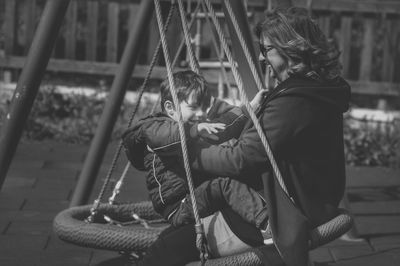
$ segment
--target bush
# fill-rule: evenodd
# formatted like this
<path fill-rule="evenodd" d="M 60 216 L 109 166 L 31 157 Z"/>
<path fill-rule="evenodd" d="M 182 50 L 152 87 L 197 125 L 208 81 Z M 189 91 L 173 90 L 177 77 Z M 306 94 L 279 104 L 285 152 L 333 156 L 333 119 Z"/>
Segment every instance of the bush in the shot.
<path fill-rule="evenodd" d="M 347 164 L 358 166 L 373 166 L 396 167 L 400 167 L 400 123 L 397 121 L 390 123 L 377 123 L 373 124 L 367 121 L 357 121 L 349 117 L 344 120 L 344 141 L 346 161 Z"/>
<path fill-rule="evenodd" d="M 89 96 L 81 94 L 73 93 L 66 94 L 60 92 L 53 87 L 45 87 L 40 89 L 27 121 L 23 137 L 30 140 L 45 140 L 49 139 L 69 143 L 89 143 L 97 130 L 97 126 L 104 108 L 106 98 L 103 93 L 95 93 Z M 122 106 L 112 134 L 112 140 L 118 140 L 123 130 L 127 128 L 128 122 L 135 105 L 125 102 Z M 148 99 L 144 98 L 136 116 L 137 118 L 142 116 L 146 113 L 150 113 L 151 104 Z"/>
<path fill-rule="evenodd" d="M 94 135 L 105 104 L 105 97 L 98 93 L 89 96 L 78 94 L 64 94 L 59 92 L 53 87 L 41 88 L 27 122 L 25 131 L 22 137 L 33 140 L 44 140 L 48 139 L 70 143 L 89 143 Z M 344 134 L 345 156 L 347 164 L 358 166 L 372 166 L 399 167 L 400 155 L 400 123 L 385 124 L 380 126 L 374 126 L 364 121 L 357 121 L 347 116 L 344 121 Z M 112 140 L 119 140 L 121 134 L 127 127 L 131 115 L 135 105 L 127 102 L 122 105 L 112 136 Z M 135 120 L 145 115 L 150 114 L 153 103 L 151 99 L 144 97 L 137 114 Z M 3 121 L 6 109 L 3 105 L 0 109 L 0 117 Z"/>

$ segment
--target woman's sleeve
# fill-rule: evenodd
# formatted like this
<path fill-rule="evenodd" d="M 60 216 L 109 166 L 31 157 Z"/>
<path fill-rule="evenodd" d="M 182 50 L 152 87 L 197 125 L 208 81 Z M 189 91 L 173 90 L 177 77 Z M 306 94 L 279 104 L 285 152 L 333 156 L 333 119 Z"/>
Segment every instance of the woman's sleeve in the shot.
<path fill-rule="evenodd" d="M 245 131 L 237 141 L 228 145 L 210 145 L 206 143 L 202 143 L 192 150 L 192 165 L 193 169 L 202 171 L 221 176 L 241 176 L 256 171 L 261 171 L 269 166 L 268 160 L 265 149 L 257 132 L 254 126 L 252 126 Z M 275 157 L 285 149 L 290 141 L 290 137 L 293 132 L 291 120 L 290 116 L 292 112 L 286 108 L 281 108 L 285 101 L 281 99 L 276 99 L 267 106 L 261 118 L 261 124 Z"/>
<path fill-rule="evenodd" d="M 238 139 L 241 134 L 243 130 L 249 119 L 245 112 L 240 108 L 235 106 L 230 111 L 221 114 L 209 122 L 216 123 L 222 123 L 226 126 L 224 130 L 222 130 L 215 134 L 218 138 L 218 141 L 213 144 L 217 144 L 225 142 L 233 138 Z"/>

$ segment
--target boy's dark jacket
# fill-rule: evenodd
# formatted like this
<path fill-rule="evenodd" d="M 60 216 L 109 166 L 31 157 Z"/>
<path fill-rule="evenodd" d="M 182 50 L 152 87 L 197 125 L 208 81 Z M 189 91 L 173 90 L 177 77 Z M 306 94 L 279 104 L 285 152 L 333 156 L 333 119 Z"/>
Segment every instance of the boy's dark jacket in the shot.
<path fill-rule="evenodd" d="M 197 170 L 208 172 L 215 175 L 232 177 L 250 185 L 257 184 L 257 180 L 263 179 L 264 191 L 269 212 L 269 223 L 272 230 L 274 242 L 285 262 L 288 266 L 299 265 L 306 265 L 308 245 L 308 230 L 329 220 L 336 215 L 337 207 L 344 193 L 345 181 L 345 171 L 343 137 L 343 118 L 342 113 L 348 109 L 350 94 L 350 87 L 343 79 L 339 78 L 330 82 L 321 82 L 304 77 L 291 76 L 272 91 L 263 105 L 259 120 L 263 128 L 288 190 L 296 205 L 294 206 L 287 195 L 283 192 L 275 178 L 264 148 L 254 126 L 250 125 L 245 129 L 239 139 L 230 146 L 219 146 L 203 143 L 192 149 L 194 161 L 191 166 Z M 244 234 L 239 230 L 235 232 L 239 237 Z"/>
<path fill-rule="evenodd" d="M 128 129 L 124 132 L 122 137 L 125 151 L 129 160 L 135 168 L 147 171 L 146 180 L 147 187 L 155 210 L 167 219 L 173 212 L 181 201 L 188 193 L 188 189 L 186 175 L 183 162 L 179 131 L 177 122 L 163 113 L 159 113 L 142 119 L 134 126 Z M 212 122 L 220 122 L 226 124 L 226 129 L 220 132 L 216 135 L 209 135 L 206 141 L 217 143 L 223 142 L 233 137 L 237 138 L 248 119 L 243 114 L 240 108 L 230 105 L 220 100 L 216 99 L 208 113 L 208 119 Z M 190 149 L 192 142 L 198 140 L 197 124 L 191 123 L 184 124 L 188 147 Z M 200 175 L 192 170 L 193 181 L 195 186 L 203 182 L 206 178 L 205 174 Z"/>

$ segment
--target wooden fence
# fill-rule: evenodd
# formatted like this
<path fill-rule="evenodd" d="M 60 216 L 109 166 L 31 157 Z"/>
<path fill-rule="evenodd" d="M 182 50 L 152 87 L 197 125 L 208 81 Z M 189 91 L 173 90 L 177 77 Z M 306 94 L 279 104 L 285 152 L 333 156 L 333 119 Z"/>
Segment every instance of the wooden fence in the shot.
<path fill-rule="evenodd" d="M 388 96 L 400 96 L 400 1 L 395 1 L 329 0 L 304 0 L 292 1 L 295 5 L 306 7 L 311 4 L 311 9 L 322 29 L 338 46 L 342 52 L 343 76 L 352 83 L 354 93 Z M 110 75 L 114 75 L 130 29 L 135 19 L 139 1 L 117 0 L 72 0 L 48 67 L 49 71 L 73 73 Z M 21 69 L 46 1 L 42 0 L 0 0 L 0 70 Z M 210 61 L 217 61 L 217 53 L 213 48 L 210 31 L 204 19 L 199 17 L 192 28 L 197 54 L 205 67 L 204 73 L 211 83 L 218 83 L 219 76 L 214 69 L 210 69 Z M 143 50 L 133 76 L 139 78 L 144 76 L 149 62 L 159 39 L 155 19 L 149 25 L 148 35 L 143 36 Z M 247 0 L 250 25 L 253 25 L 260 20 L 268 1 L 264 0 Z M 175 15 L 168 32 L 168 41 L 173 55 L 182 38 L 182 31 L 179 24 L 179 19 Z M 152 77 L 159 79 L 165 77 L 165 70 L 160 59 Z M 196 0 L 186 8 L 193 10 Z M 169 1 L 162 1 L 166 8 Z M 180 58 L 185 59 L 184 51 Z"/>

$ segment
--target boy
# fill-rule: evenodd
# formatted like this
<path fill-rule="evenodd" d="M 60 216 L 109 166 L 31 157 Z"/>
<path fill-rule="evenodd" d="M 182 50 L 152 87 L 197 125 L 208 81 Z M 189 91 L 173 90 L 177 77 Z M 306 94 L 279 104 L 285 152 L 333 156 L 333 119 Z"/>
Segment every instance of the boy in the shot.
<path fill-rule="evenodd" d="M 168 79 L 161 84 L 161 106 L 162 112 L 147 117 L 139 121 L 137 125 L 128 129 L 123 135 L 124 147 L 128 158 L 135 168 L 147 171 L 146 183 L 155 210 L 176 227 L 194 220 L 183 161 L 177 120 L 178 116 L 172 101 Z M 212 143 L 222 143 L 233 138 L 238 138 L 244 126 L 248 119 L 239 107 L 232 106 L 210 96 L 206 83 L 203 77 L 191 71 L 176 72 L 173 77 L 176 88 L 187 140 L 188 150 L 200 137 Z M 195 193 L 200 217 L 205 217 L 225 207 L 229 207 L 249 222 L 260 228 L 264 228 L 267 220 L 264 202 L 258 193 L 240 182 L 227 178 L 211 178 L 192 171 Z M 208 122 L 202 122 L 207 118 Z"/>

